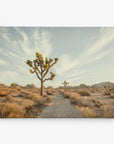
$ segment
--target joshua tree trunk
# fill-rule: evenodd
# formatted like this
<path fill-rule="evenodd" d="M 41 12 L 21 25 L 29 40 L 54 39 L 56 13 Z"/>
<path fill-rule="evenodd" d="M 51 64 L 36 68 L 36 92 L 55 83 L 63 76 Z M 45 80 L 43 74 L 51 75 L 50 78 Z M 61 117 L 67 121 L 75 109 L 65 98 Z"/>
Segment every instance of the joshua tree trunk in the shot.
<path fill-rule="evenodd" d="M 41 79 L 41 96 L 43 96 L 43 81 Z"/>
<path fill-rule="evenodd" d="M 65 86 L 65 90 L 66 92 L 66 88 Z"/>

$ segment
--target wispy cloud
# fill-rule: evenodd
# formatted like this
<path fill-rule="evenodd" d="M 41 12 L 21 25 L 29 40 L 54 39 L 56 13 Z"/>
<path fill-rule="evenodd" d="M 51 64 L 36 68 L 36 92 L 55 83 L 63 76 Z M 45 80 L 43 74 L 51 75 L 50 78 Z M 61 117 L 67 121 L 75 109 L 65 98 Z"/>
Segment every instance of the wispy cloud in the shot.
<path fill-rule="evenodd" d="M 8 28 L 1 27 L 0 30 L 0 64 L 2 67 L 0 73 L 0 81 L 5 83 L 6 82 L 7 83 L 15 81 L 14 76 L 16 78 L 16 82 L 19 82 L 23 84 L 28 83 L 33 83 L 37 84 L 37 79 L 29 74 L 29 69 L 25 62 L 27 59 L 31 59 L 31 60 L 35 58 L 35 52 L 37 51 L 43 54 L 44 57 L 56 57 L 52 54 L 58 52 L 58 47 L 57 49 L 58 43 L 61 45 L 61 41 L 59 37 L 58 39 L 55 37 L 58 32 L 56 29 L 53 33 L 53 37 L 51 37 L 52 31 L 48 30 L 44 28 L 40 29 L 41 28 L 24 28 L 20 27 Z M 89 69 L 88 65 L 92 63 L 95 67 L 94 63 L 104 59 L 105 58 L 113 53 L 114 53 L 113 45 L 109 45 L 114 41 L 114 28 L 98 28 L 98 30 L 97 34 L 93 36 L 94 40 L 93 41 L 89 43 L 89 39 L 87 45 L 83 48 L 78 50 L 76 56 L 72 55 L 72 53 L 65 51 L 64 50 L 67 49 L 72 51 L 72 49 L 68 46 L 65 44 L 60 47 L 66 46 L 63 50 L 59 50 L 59 51 L 58 55 L 59 59 L 58 63 L 54 66 L 54 70 L 57 76 L 54 82 L 47 82 L 50 84 L 52 83 L 57 86 L 58 85 L 64 80 L 68 80 L 73 85 L 76 81 L 89 74 Z M 73 45 L 75 44 L 77 49 L 77 47 L 81 44 L 78 43 L 78 44 L 74 42 Z M 69 36 L 69 43 L 73 42 L 72 41 L 72 37 L 70 38 Z M 78 37 L 77 36 L 77 34 L 73 32 L 74 36 Z M 61 32 L 66 39 L 67 36 L 65 35 Z M 85 39 L 86 41 L 86 37 L 85 35 Z M 113 71 L 113 67 L 111 70 Z M 87 31 L 90 32 L 91 34 L 91 31 Z M 83 43 L 83 40 L 79 40 L 82 41 Z M 13 74 L 14 77 L 12 77 Z M 79 30 L 78 33 L 79 35 Z"/>
<path fill-rule="evenodd" d="M 112 49 L 106 49 L 106 47 L 110 42 L 114 41 L 114 28 L 101 28 L 99 32 L 98 38 L 96 38 L 96 41 L 91 44 L 86 50 L 81 53 L 81 55 L 79 55 L 76 59 L 72 59 L 70 55 L 70 54 L 65 55 L 61 55 L 60 60 L 60 64 L 59 62 L 55 69 L 56 73 L 61 76 L 62 78 L 63 74 L 66 79 L 70 78 L 71 79 L 75 75 L 74 79 L 78 78 L 76 76 L 78 75 L 82 75 L 82 74 L 87 72 L 87 71 L 83 69 L 83 65 L 84 66 L 90 63 L 94 63 L 93 62 L 101 59 L 107 55 L 113 52 L 114 52 L 114 49 L 110 48 Z"/>
<path fill-rule="evenodd" d="M 4 69 L 4 73 L 3 71 L 0 71 L 0 75 L 1 75 L 0 81 L 5 82 L 3 81 L 8 81 L 9 78 L 12 82 L 12 78 L 13 77 L 9 76 L 8 79 L 5 78 L 6 76 L 11 75 L 13 74 L 14 77 L 20 81 L 17 77 L 21 78 L 22 80 L 22 77 L 26 76 L 30 79 L 29 75 L 31 76 L 29 73 L 28 67 L 25 63 L 25 62 L 27 59 L 31 59 L 31 60 L 35 58 L 35 52 L 37 51 L 43 53 L 44 58 L 45 57 L 50 55 L 52 51 L 51 36 L 48 32 L 43 30 L 39 30 L 39 28 L 29 28 L 29 31 L 27 31 L 27 28 L 23 28 L 25 29 L 19 27 L 11 28 L 2 28 L 1 26 L 0 31 L 0 42 L 1 40 L 0 49 L 0 53 L 1 57 L 0 61 L 0 65 L 5 66 L 7 63 L 9 66 L 10 70 Z M 25 76 L 20 76 L 19 72 Z M 29 81 L 28 79 L 27 82 Z"/>
<path fill-rule="evenodd" d="M 5 61 L 1 59 L 0 60 L 0 65 L 6 65 L 9 64 Z"/>

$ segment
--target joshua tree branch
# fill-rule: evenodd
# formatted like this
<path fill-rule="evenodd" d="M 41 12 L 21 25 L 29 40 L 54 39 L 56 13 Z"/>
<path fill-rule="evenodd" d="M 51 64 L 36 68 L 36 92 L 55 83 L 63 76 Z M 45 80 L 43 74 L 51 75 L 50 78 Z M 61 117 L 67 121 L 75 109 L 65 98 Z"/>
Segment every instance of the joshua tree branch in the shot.
<path fill-rule="evenodd" d="M 43 81 L 44 82 L 48 80 L 51 80 L 51 78 L 48 78 Z"/>
<path fill-rule="evenodd" d="M 37 70 L 41 75 L 41 72 L 38 67 L 39 66 L 35 64 L 37 63 L 34 63 L 34 67 L 36 68 L 33 69 L 37 68 Z"/>
<path fill-rule="evenodd" d="M 35 71 L 36 75 L 39 80 L 41 80 L 41 79 L 38 74 L 37 71 Z"/>
<path fill-rule="evenodd" d="M 49 71 L 50 68 L 55 64 L 56 64 L 56 60 L 54 63 L 50 65 L 46 72 L 44 73 L 43 78 L 44 78 Z"/>
<path fill-rule="evenodd" d="M 50 67 L 49 67 L 45 73 L 44 72 L 43 79 L 49 71 Z"/>
<path fill-rule="evenodd" d="M 54 63 L 49 66 L 52 67 L 55 63 L 56 65 L 56 60 Z"/>

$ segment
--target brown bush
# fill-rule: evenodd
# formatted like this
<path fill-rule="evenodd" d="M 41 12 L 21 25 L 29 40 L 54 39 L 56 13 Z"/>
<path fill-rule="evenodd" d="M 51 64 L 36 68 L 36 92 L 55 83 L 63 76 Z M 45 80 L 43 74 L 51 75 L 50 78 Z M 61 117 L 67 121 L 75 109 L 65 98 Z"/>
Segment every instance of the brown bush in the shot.
<path fill-rule="evenodd" d="M 34 104 L 35 103 L 31 100 L 22 100 L 21 104 L 19 104 L 15 102 L 16 103 L 11 102 L 1 103 L 0 106 L 0 117 L 5 118 L 18 118 L 31 117 L 31 111 Z"/>
<path fill-rule="evenodd" d="M 77 101 L 80 96 L 80 95 L 75 93 L 75 95 L 71 95 L 70 97 L 70 101 L 71 103 L 76 104 Z"/>
<path fill-rule="evenodd" d="M 24 117 L 24 116 L 26 112 L 23 107 L 15 103 L 1 103 L 0 106 L 0 117 L 5 118 L 19 118 Z"/>
<path fill-rule="evenodd" d="M 81 90 L 77 92 L 82 96 L 90 96 L 90 93 L 88 91 L 84 90 Z"/>
<path fill-rule="evenodd" d="M 112 94 L 108 97 L 111 98 L 113 99 L 114 97 L 114 93 L 110 93 Z"/>
<path fill-rule="evenodd" d="M 17 87 L 17 91 L 21 91 L 22 90 L 21 87 Z"/>
<path fill-rule="evenodd" d="M 105 90 L 104 95 L 110 95 L 112 94 L 108 91 L 106 91 Z"/>
<path fill-rule="evenodd" d="M 49 89 L 46 91 L 47 95 L 55 95 L 55 90 L 53 89 Z"/>
<path fill-rule="evenodd" d="M 27 95 L 26 94 L 26 98 L 34 101 L 38 96 L 37 94 L 33 93 L 34 94 L 31 93 Z"/>
<path fill-rule="evenodd" d="M 0 96 L 2 97 L 7 95 L 7 94 L 4 90 L 0 90 Z"/>
<path fill-rule="evenodd" d="M 92 109 L 89 107 L 85 107 L 81 106 L 83 107 L 77 106 L 76 107 L 81 113 L 83 117 L 88 118 L 96 118 L 97 116 L 94 109 Z"/>
<path fill-rule="evenodd" d="M 46 105 L 44 104 L 47 103 L 47 97 L 38 96 L 35 100 L 34 103 L 35 101 L 35 105 L 39 107 L 40 106 Z"/>
<path fill-rule="evenodd" d="M 52 101 L 52 97 L 50 95 L 48 98 L 47 96 L 47 101 L 50 102 Z"/>
<path fill-rule="evenodd" d="M 7 101 L 12 101 L 13 99 L 14 98 L 10 95 L 7 95 L 6 98 Z"/>

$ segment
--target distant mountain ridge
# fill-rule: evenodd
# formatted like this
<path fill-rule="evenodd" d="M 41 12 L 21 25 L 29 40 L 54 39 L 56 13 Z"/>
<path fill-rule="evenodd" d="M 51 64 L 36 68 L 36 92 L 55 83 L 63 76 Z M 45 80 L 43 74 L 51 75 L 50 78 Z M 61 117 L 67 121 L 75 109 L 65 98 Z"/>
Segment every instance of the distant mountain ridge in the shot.
<path fill-rule="evenodd" d="M 98 83 L 91 86 L 92 87 L 99 88 L 103 88 L 104 86 L 108 87 L 106 86 L 114 87 L 114 83 L 112 82 L 100 82 L 102 83 Z"/>

